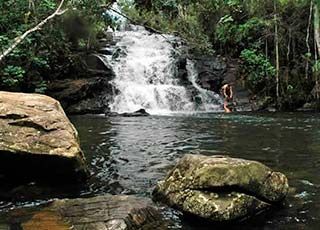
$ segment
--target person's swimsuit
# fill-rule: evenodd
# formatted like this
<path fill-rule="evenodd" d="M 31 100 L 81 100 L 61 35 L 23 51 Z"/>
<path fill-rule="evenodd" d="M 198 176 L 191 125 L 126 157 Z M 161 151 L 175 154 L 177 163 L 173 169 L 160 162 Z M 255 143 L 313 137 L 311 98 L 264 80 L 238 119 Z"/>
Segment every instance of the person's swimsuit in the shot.
<path fill-rule="evenodd" d="M 232 102 L 231 94 L 231 90 L 230 86 L 228 86 L 225 88 L 225 92 L 227 96 L 225 99 L 227 102 Z"/>

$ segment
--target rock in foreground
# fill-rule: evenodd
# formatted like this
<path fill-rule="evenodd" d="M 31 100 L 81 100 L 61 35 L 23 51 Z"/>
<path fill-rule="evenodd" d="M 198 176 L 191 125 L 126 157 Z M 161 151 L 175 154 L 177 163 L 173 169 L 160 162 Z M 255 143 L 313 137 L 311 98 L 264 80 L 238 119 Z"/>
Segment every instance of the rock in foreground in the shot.
<path fill-rule="evenodd" d="M 163 202 L 186 213 L 192 214 L 215 222 L 221 222 L 237 220 L 253 215 L 269 207 L 274 204 L 281 202 L 286 196 L 289 188 L 287 178 L 282 174 L 278 172 L 274 172 L 269 168 L 258 162 L 221 156 L 216 156 L 210 157 L 198 155 L 188 155 L 183 157 L 163 181 L 159 182 L 155 189 L 153 194 L 155 200 Z"/>
<path fill-rule="evenodd" d="M 81 179 L 87 176 L 88 172 L 86 165 L 84 156 L 80 148 L 77 131 L 66 116 L 58 101 L 44 95 L 0 92 L 0 178 L 10 178 L 24 180 L 42 179 L 48 181 L 55 180 L 62 181 L 68 179 Z"/>
<path fill-rule="evenodd" d="M 18 226 L 23 229 L 28 230 L 50 229 L 51 230 L 68 230 L 66 229 L 81 230 L 87 229 L 94 230 L 155 230 L 167 229 L 166 221 L 164 221 L 160 212 L 156 208 L 152 207 L 152 202 L 148 199 L 143 199 L 132 196 L 118 196 L 106 195 L 98 197 L 85 199 L 63 200 L 59 200 L 55 201 L 48 206 L 37 211 L 28 209 L 16 210 L 3 217 L 0 216 L 0 226 L 14 227 Z"/>

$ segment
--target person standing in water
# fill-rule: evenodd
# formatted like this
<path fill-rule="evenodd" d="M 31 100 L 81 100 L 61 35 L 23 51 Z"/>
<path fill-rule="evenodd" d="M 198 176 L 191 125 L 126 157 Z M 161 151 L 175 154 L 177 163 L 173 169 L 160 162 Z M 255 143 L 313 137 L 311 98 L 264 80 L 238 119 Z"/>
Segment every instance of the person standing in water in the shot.
<path fill-rule="evenodd" d="M 227 83 L 222 86 L 222 92 L 224 99 L 224 108 L 225 112 L 230 113 L 233 111 L 234 96 L 233 91 L 233 87 L 229 84 Z"/>

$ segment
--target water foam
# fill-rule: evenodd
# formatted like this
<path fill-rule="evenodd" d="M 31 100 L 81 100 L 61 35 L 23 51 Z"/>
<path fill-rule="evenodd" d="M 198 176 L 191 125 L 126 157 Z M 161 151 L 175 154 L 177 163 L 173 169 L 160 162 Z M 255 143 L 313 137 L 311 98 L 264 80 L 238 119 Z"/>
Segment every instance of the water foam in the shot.
<path fill-rule="evenodd" d="M 183 86 L 179 84 L 179 80 L 176 75 L 178 71 L 174 56 L 176 51 L 168 40 L 173 39 L 174 36 L 151 33 L 140 26 L 131 26 L 131 30 L 121 31 L 115 31 L 114 36 L 119 39 L 117 45 L 124 54 L 112 59 L 111 63 L 116 76 L 112 83 L 118 92 L 114 97 L 113 103 L 110 106 L 111 111 L 119 113 L 129 112 L 133 112 L 142 108 L 147 110 L 149 114 L 167 114 L 181 112 L 207 111 L 216 110 L 220 103 L 217 103 L 217 95 L 209 91 L 206 91 L 196 84 L 196 74 L 192 64 L 188 64 L 192 67 L 188 68 L 190 80 L 200 95 L 203 105 L 199 106 L 195 103 L 190 92 Z M 209 104 L 213 102 L 212 98 L 214 98 L 214 104 Z"/>

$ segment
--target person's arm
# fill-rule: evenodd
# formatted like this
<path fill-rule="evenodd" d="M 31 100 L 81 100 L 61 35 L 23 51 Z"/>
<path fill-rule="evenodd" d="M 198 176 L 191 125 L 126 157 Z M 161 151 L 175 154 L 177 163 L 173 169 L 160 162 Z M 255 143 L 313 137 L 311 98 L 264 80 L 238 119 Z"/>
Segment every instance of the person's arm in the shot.
<path fill-rule="evenodd" d="M 230 86 L 230 98 L 233 99 L 233 88 L 234 87 Z"/>
<path fill-rule="evenodd" d="M 227 86 L 226 88 L 225 84 L 222 88 L 223 90 L 223 94 L 224 98 L 228 98 L 227 94 L 226 93 Z"/>

